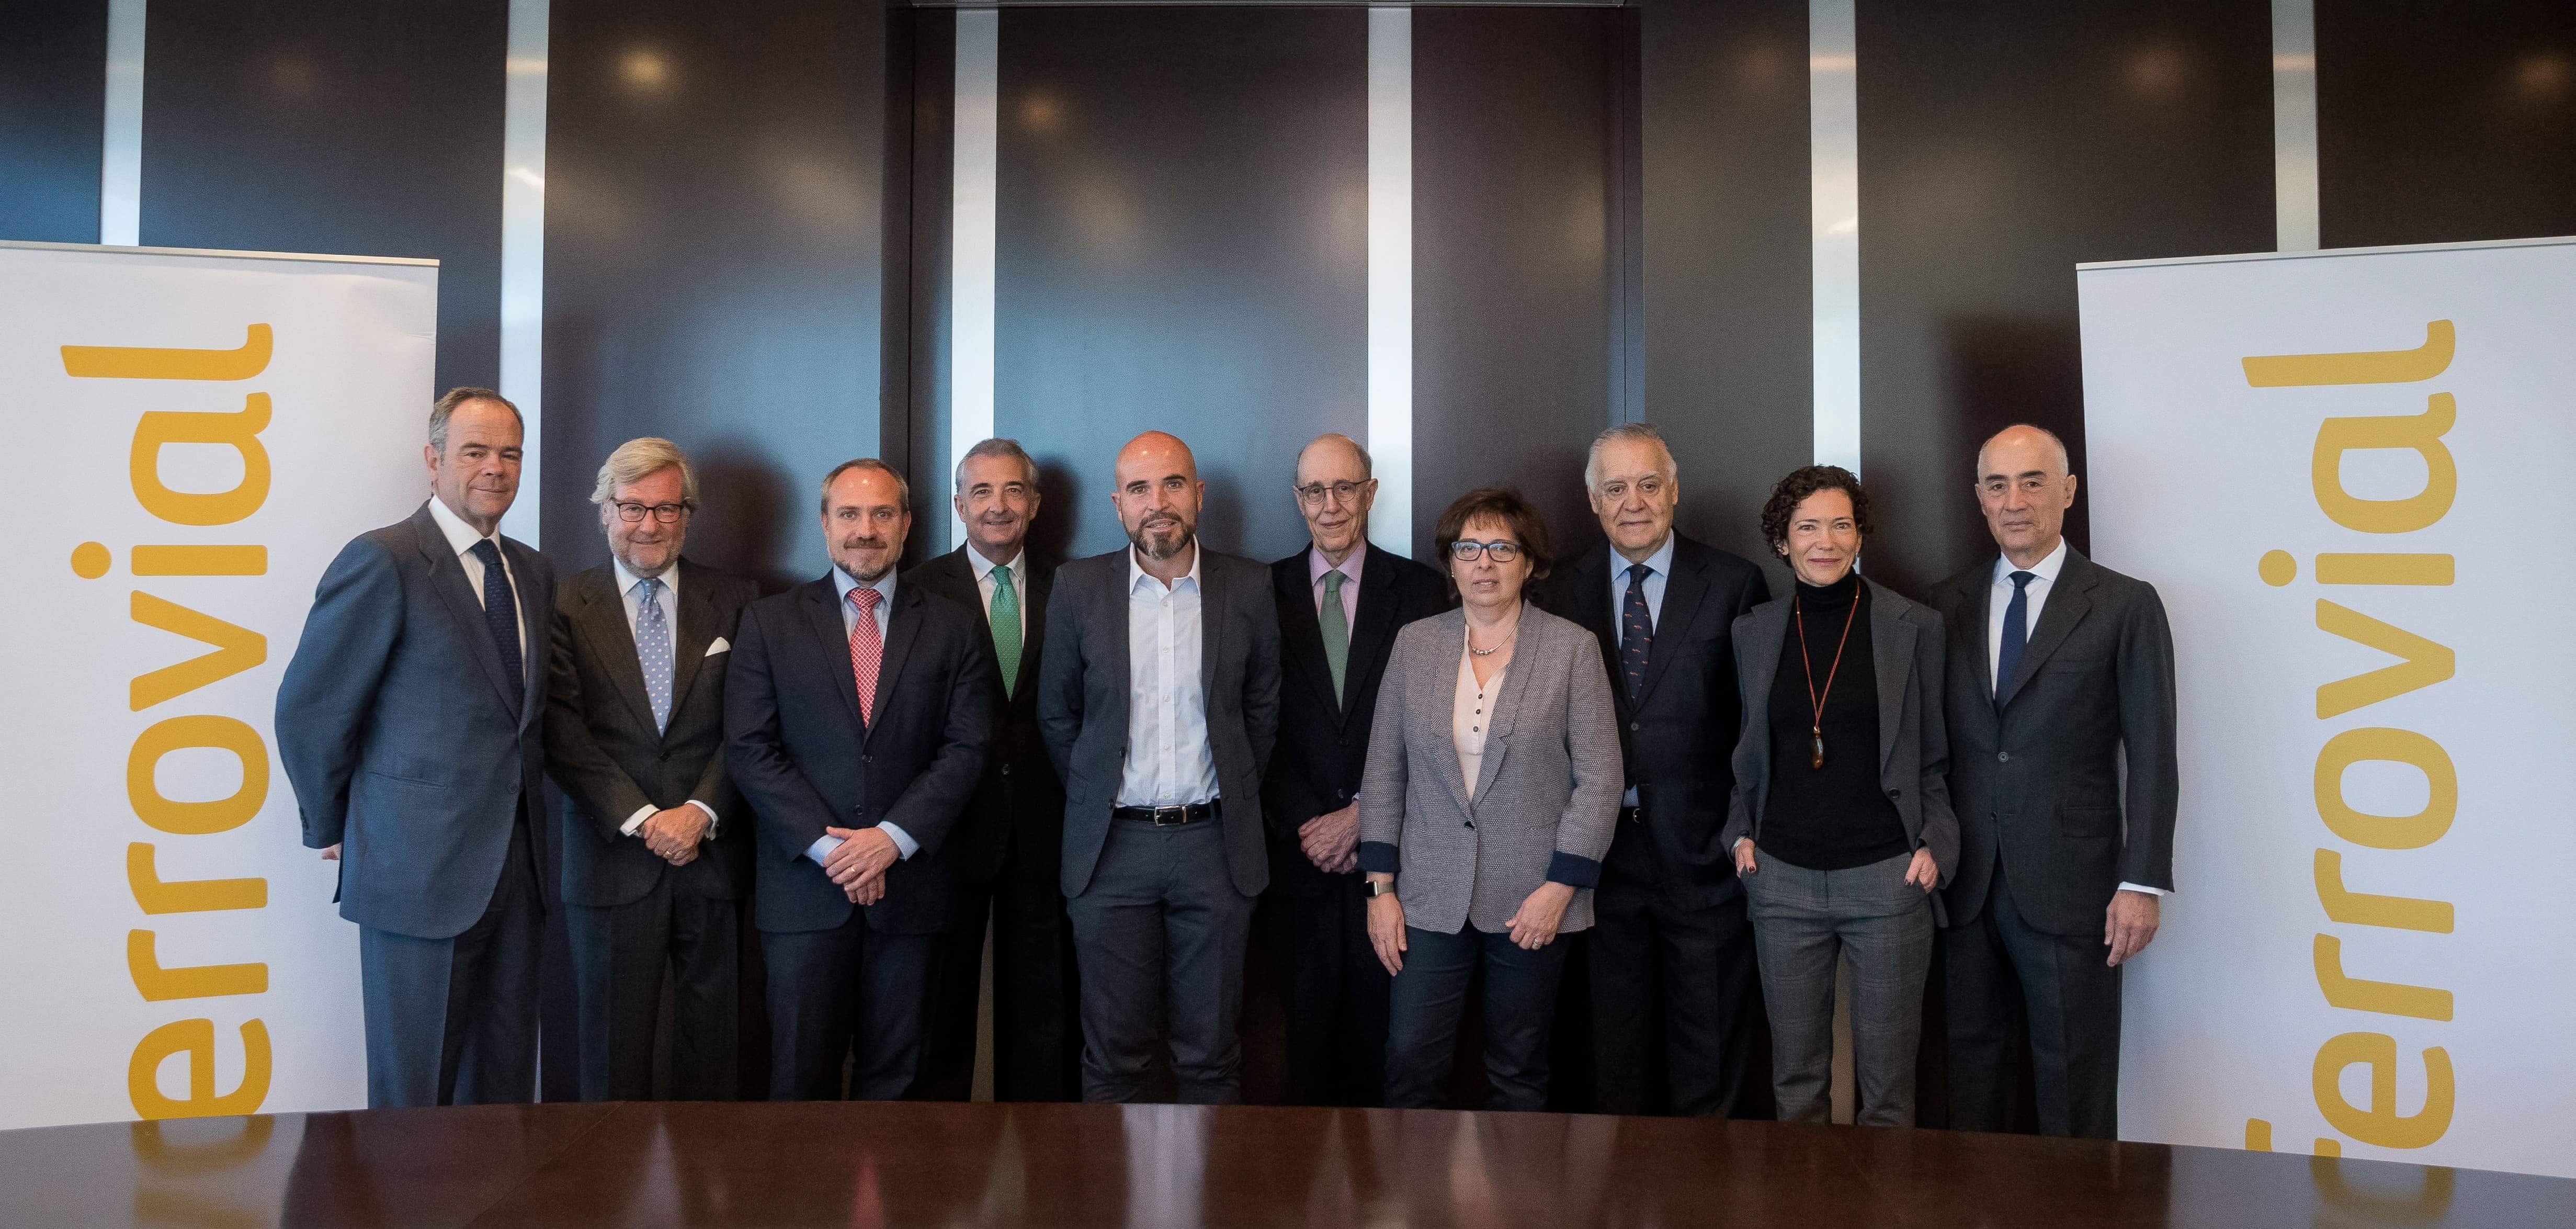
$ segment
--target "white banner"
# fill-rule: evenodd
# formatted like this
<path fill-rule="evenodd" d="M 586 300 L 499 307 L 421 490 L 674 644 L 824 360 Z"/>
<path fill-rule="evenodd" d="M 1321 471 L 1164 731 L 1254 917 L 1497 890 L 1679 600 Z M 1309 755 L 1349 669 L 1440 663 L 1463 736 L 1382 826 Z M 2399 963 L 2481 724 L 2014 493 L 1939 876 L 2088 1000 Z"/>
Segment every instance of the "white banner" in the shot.
<path fill-rule="evenodd" d="M 0 388 L 16 475 L 1 620 L 12 793 L 1 828 L 10 887 L 0 895 L 6 978 L 0 997 L 0 1128 L 105 1120 L 360 1107 L 365 1095 L 355 929 L 336 916 L 334 867 L 301 847 L 295 800 L 274 755 L 272 701 L 323 568 L 351 535 L 404 517 L 428 490 L 420 455 L 433 383 L 435 263 L 0 244 Z"/>
<path fill-rule="evenodd" d="M 2163 932 L 2127 976 L 2121 1099 L 2123 1137 L 2576 1176 L 2576 778 L 2576 248 L 2576 239 L 2084 267 L 2079 273 L 2093 535 L 2098 559 L 2157 584 L 2171 613 L 2179 653 L 2183 800 Z"/>

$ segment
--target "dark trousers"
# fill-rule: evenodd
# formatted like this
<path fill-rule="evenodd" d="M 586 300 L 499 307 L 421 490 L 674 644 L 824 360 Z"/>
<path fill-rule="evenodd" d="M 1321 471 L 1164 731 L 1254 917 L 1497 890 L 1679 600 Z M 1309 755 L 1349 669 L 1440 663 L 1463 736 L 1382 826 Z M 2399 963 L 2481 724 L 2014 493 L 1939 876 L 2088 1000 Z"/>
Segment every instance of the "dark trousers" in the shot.
<path fill-rule="evenodd" d="M 470 928 L 452 938 L 428 939 L 360 927 L 362 992 L 370 1107 L 524 1103 L 534 1101 L 537 1058 L 537 1012 L 542 900 L 524 813 L 514 827 L 505 861 L 486 911 Z"/>
<path fill-rule="evenodd" d="M 1391 981 L 1368 940 L 1361 874 L 1324 876 L 1321 889 L 1275 893 L 1271 942 L 1286 979 L 1286 1095 L 1292 1105 L 1374 1106 L 1383 1102 Z M 1304 858 L 1300 850 L 1285 855 Z"/>
<path fill-rule="evenodd" d="M 1128 1102 L 1137 1099 L 1166 1028 L 1179 1103 L 1228 1104 L 1240 1101 L 1241 1055 L 1239 1032 L 1243 971 L 1254 900 L 1236 889 L 1227 866 L 1222 829 L 1216 820 L 1162 827 L 1143 821 L 1114 820 L 1088 887 L 1067 902 L 1079 963 L 1083 1099 L 1092 1102 Z"/>
<path fill-rule="evenodd" d="M 1542 1111 L 1547 1102 L 1548 1044 L 1556 995 L 1568 945 L 1564 936 L 1533 952 L 1521 948 L 1504 932 L 1486 933 L 1469 924 L 1456 933 L 1444 935 L 1408 926 L 1401 970 L 1392 978 L 1387 1063 L 1387 1105 L 1400 1108 L 1437 1108 L 1451 1070 L 1467 989 L 1480 965 L 1484 976 L 1484 1055 L 1490 1093 L 1486 1109 Z"/>
<path fill-rule="evenodd" d="M 861 1100 L 895 1100 L 907 1095 L 917 1072 L 923 1036 L 928 967 L 936 936 L 925 934 L 885 934 L 869 927 L 864 908 L 855 908 L 839 927 L 816 931 L 762 931 L 772 1030 L 771 1100 L 842 1100 L 843 1070 L 855 1050 L 847 1097 Z"/>
<path fill-rule="evenodd" d="M 1589 952 L 1598 1112 L 1631 1115 L 1665 1110 L 1685 1116 L 1737 1116 L 1768 1105 L 1768 1072 L 1753 1069 L 1757 1032 L 1764 1027 L 1753 934 L 1742 895 L 1703 907 L 1681 907 L 1653 887 L 1605 881 L 1595 895 Z M 1649 1081 L 1660 1064 L 1669 1098 Z"/>
<path fill-rule="evenodd" d="M 930 1020 L 914 1095 L 919 1099 L 964 1101 L 971 1097 L 988 914 L 993 952 L 994 1099 L 1009 1102 L 1077 1100 L 1080 1028 L 1074 991 L 1072 939 L 1055 858 L 1031 857 L 1015 839 L 994 881 L 959 885 L 959 923 L 937 937 L 930 973 Z"/>
<path fill-rule="evenodd" d="M 644 1100 L 652 1098 L 657 1034 L 666 974 L 673 994 L 668 1095 L 679 1100 L 731 1100 L 739 1096 L 739 902 L 680 890 L 683 875 L 666 873 L 642 899 L 616 906 L 566 905 L 566 923 L 576 991 L 580 1054 L 579 1087 L 582 1100 Z"/>
<path fill-rule="evenodd" d="M 1985 906 L 1975 920 L 1947 931 L 1947 998 L 1952 1128 L 1984 1131 L 2009 1131 L 2018 1075 L 2015 1040 L 2027 1040 L 2040 1130 L 2045 1135 L 2116 1139 L 2121 970 L 2109 966 L 2100 934 L 2062 935 L 2036 930 L 2021 916 L 1999 858 Z"/>
<path fill-rule="evenodd" d="M 1904 881 L 1911 854 L 1848 869 L 1813 871 L 1758 852 L 1758 870 L 1743 880 L 1759 954 L 1759 970 L 1773 1037 L 1773 1082 L 1780 1120 L 1822 1123 L 1829 1120 L 1837 966 L 1844 954 L 1851 959 L 1853 997 L 1848 1006 L 1853 1042 L 1858 1126 L 1914 1126 L 1915 1080 L 1933 928 L 1932 911 L 1926 892 Z"/>

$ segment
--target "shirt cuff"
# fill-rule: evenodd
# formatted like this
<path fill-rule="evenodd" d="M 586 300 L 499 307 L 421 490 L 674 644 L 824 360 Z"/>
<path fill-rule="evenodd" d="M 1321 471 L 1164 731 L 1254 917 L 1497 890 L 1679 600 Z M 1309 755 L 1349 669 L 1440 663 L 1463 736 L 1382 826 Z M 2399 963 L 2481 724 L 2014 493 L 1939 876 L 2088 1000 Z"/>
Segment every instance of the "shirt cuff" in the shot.
<path fill-rule="evenodd" d="M 1547 876 L 1548 881 L 1562 883 L 1577 888 L 1590 888 L 1596 886 L 1601 872 L 1599 860 L 1582 857 L 1560 850 L 1553 854 Z"/>
<path fill-rule="evenodd" d="M 636 810 L 621 826 L 621 833 L 632 837 L 644 822 L 657 812 L 657 808 L 649 803 Z"/>
<path fill-rule="evenodd" d="M 721 819 L 711 806 L 700 800 L 692 798 L 687 800 L 686 804 L 699 808 L 708 818 L 708 828 L 703 839 L 711 839 L 717 835 L 721 825 Z"/>
<path fill-rule="evenodd" d="M 2170 889 L 2152 887 L 2130 882 L 2123 882 L 2119 884 L 2119 890 L 2139 892 L 2159 897 L 2169 894 Z"/>
<path fill-rule="evenodd" d="M 843 838 L 828 835 L 818 838 L 805 851 L 804 856 L 819 865 L 824 864 L 826 857 L 843 842 Z"/>
<path fill-rule="evenodd" d="M 1397 845 L 1391 842 L 1361 841 L 1357 848 L 1359 868 L 1363 873 L 1400 874 L 1400 853 Z"/>
<path fill-rule="evenodd" d="M 918 851 L 919 844 L 899 826 L 889 822 L 881 821 L 875 826 L 890 838 L 898 848 L 900 859 L 908 859 Z"/>

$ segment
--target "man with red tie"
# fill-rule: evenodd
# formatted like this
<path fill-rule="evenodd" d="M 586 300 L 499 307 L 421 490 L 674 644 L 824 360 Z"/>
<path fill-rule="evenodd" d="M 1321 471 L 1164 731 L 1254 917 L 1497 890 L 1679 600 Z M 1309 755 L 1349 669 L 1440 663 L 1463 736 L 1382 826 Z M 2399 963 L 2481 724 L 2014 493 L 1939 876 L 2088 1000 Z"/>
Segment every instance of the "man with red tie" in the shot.
<path fill-rule="evenodd" d="M 741 617 L 726 693 L 727 766 L 757 816 L 755 923 L 763 933 L 772 1028 L 772 1099 L 820 1100 L 844 1097 L 842 1069 L 856 1049 L 847 1095 L 860 1099 L 900 1098 L 915 1078 L 921 1048 L 927 977 L 936 935 L 950 924 L 955 885 L 944 846 L 978 782 L 990 737 L 994 666 L 975 612 L 897 579 L 896 568 L 910 525 L 908 482 L 880 460 L 859 458 L 832 469 L 822 487 L 821 523 L 833 569 L 827 576 L 748 606 Z"/>

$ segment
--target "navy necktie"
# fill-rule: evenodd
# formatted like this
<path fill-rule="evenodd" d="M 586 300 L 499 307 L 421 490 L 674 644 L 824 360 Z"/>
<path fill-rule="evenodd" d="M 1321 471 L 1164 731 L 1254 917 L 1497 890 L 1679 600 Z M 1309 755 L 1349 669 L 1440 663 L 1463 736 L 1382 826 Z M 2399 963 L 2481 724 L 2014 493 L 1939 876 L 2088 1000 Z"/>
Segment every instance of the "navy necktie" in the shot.
<path fill-rule="evenodd" d="M 524 696 L 524 667 L 517 629 L 517 607 L 513 591 L 496 544 L 489 538 L 476 542 L 471 551 L 483 565 L 483 609 L 486 625 L 493 638 L 506 674 L 513 680 L 508 693 L 515 703 Z"/>
<path fill-rule="evenodd" d="M 1645 563 L 1635 563 L 1627 569 L 1629 580 L 1622 603 L 1620 648 L 1626 692 L 1633 701 L 1642 686 L 1649 661 L 1654 627 L 1642 585 L 1653 570 Z"/>
<path fill-rule="evenodd" d="M 2028 571 L 2015 571 L 2009 574 L 2015 588 L 2004 615 L 1995 676 L 1995 695 L 1999 705 L 2014 676 L 2027 643 L 2028 604 L 2027 587 L 2036 575 Z"/>

